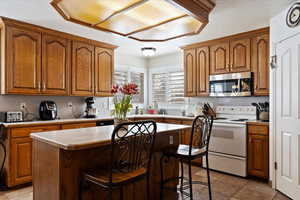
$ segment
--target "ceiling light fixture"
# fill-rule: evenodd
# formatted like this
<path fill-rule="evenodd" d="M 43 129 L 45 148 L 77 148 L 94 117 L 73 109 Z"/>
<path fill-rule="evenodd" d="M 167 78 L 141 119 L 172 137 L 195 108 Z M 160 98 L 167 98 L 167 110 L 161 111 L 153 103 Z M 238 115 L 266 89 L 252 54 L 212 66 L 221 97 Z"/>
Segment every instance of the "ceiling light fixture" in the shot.
<path fill-rule="evenodd" d="M 161 42 L 185 36 L 198 34 L 208 23 L 209 15 L 211 11 L 216 5 L 210 0 L 125 0 L 52 0 L 51 4 L 64 19 L 72 22 L 90 27 L 101 31 L 110 32 L 143 42 Z"/>
<path fill-rule="evenodd" d="M 143 47 L 145 48 L 141 48 L 141 49 L 143 56 L 148 57 L 154 56 L 156 52 L 156 48 L 150 47 Z"/>

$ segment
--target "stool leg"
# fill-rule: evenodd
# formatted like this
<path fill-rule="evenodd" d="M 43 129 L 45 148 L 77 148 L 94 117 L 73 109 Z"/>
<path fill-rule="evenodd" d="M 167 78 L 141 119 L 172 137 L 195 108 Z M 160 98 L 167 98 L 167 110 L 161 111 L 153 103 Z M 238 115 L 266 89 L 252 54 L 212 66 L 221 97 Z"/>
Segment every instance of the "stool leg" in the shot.
<path fill-rule="evenodd" d="M 180 190 L 182 193 L 183 189 L 183 181 L 184 175 L 183 164 L 183 160 L 182 159 L 180 160 L 181 164 L 181 181 Z"/>
<path fill-rule="evenodd" d="M 82 200 L 83 199 L 82 195 L 83 193 L 83 189 L 84 185 L 82 180 L 80 180 L 79 193 L 79 200 Z"/>
<path fill-rule="evenodd" d="M 193 200 L 193 196 L 192 181 L 192 171 L 191 166 L 191 162 L 190 158 L 188 163 L 189 167 L 189 179 L 190 193 L 190 199 Z"/>
<path fill-rule="evenodd" d="M 124 187 L 120 187 L 120 200 L 123 200 L 124 199 L 123 188 Z"/>
<path fill-rule="evenodd" d="M 163 200 L 164 184 L 164 179 L 163 166 L 163 162 L 164 156 L 162 155 L 160 159 L 160 164 L 161 176 L 160 191 L 160 200 Z"/>
<path fill-rule="evenodd" d="M 206 155 L 206 164 L 207 174 L 208 184 L 209 196 L 209 200 L 212 200 L 211 188 L 210 177 L 209 167 L 208 160 L 208 152 Z"/>
<path fill-rule="evenodd" d="M 149 173 L 148 171 L 147 178 L 147 187 L 146 185 L 147 189 L 146 187 L 147 194 L 146 197 L 147 195 L 147 200 L 150 200 L 150 180 Z"/>

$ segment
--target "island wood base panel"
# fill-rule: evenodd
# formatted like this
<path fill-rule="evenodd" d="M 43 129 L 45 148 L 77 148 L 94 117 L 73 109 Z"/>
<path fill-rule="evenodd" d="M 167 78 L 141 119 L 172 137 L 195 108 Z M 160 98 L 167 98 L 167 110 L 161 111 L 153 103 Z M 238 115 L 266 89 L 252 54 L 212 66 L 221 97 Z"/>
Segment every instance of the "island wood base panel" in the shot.
<path fill-rule="evenodd" d="M 94 168 L 98 166 L 104 166 L 109 160 L 110 150 L 110 146 L 108 145 L 102 147 L 80 150 L 70 151 L 64 150 L 40 141 L 33 140 L 33 200 L 79 200 L 79 190 L 80 172 L 85 169 Z M 180 131 L 174 131 L 167 134 L 158 134 L 156 138 L 155 149 L 151 167 L 150 180 L 150 199 L 153 200 L 159 199 L 160 191 L 160 164 L 161 150 L 169 145 L 169 137 L 171 134 L 174 138 L 174 144 L 179 144 L 179 139 Z M 136 199 L 141 200 L 146 199 L 146 180 L 141 181 L 124 187 L 124 200 L 129 200 Z M 91 185 L 84 193 L 84 200 L 94 200 L 105 199 L 107 193 L 99 188 Z M 164 174 L 165 178 L 169 178 L 178 176 L 179 168 L 178 160 L 171 159 L 166 163 L 164 163 Z M 175 199 L 176 194 L 170 193 L 165 195 L 170 199 Z M 119 190 L 114 191 L 114 199 L 119 199 Z M 172 183 L 174 187 L 178 183 L 176 182 Z"/>

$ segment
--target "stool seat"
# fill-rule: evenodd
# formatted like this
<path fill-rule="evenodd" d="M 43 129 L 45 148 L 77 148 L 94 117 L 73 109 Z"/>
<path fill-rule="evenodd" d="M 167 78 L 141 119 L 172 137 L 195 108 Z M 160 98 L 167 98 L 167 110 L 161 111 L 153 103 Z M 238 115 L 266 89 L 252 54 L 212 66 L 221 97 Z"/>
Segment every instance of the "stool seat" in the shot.
<path fill-rule="evenodd" d="M 170 156 L 182 159 L 192 159 L 192 160 L 197 158 L 198 157 L 202 157 L 206 152 L 206 147 L 200 148 L 196 148 L 192 147 L 191 154 L 191 155 L 189 154 L 190 146 L 188 145 L 180 144 L 180 145 L 168 148 L 163 151 L 163 154 L 166 156 L 170 157 Z"/>
<path fill-rule="evenodd" d="M 137 180 L 145 177 L 147 172 L 147 168 L 141 168 L 136 170 L 128 172 L 121 172 L 117 171 L 112 173 L 112 182 L 110 182 L 108 174 L 110 173 L 109 170 L 101 169 L 88 170 L 88 171 L 83 174 L 83 178 L 96 184 L 103 186 L 123 185 L 131 182 L 135 182 Z"/>

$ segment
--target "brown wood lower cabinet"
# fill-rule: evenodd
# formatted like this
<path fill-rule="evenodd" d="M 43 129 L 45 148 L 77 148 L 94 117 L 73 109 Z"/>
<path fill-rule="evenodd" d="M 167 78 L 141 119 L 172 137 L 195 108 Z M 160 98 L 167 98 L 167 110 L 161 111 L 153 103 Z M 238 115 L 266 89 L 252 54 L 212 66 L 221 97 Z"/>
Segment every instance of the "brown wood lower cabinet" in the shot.
<path fill-rule="evenodd" d="M 11 170 L 12 174 L 11 179 L 11 184 L 14 185 L 22 184 L 24 183 L 31 182 L 32 178 L 32 141 L 30 137 L 23 137 L 19 138 L 13 138 L 11 141 L 11 159 L 12 163 Z"/>
<path fill-rule="evenodd" d="M 269 176 L 269 139 L 268 126 L 264 125 L 248 125 L 248 175 L 268 180 Z"/>
<path fill-rule="evenodd" d="M 84 123 L 61 124 L 55 125 L 43 125 L 45 126 L 40 125 L 27 127 L 20 127 L 10 128 L 6 129 L 7 135 L 6 145 L 7 151 L 7 158 L 5 166 L 6 183 L 8 187 L 12 187 L 23 184 L 32 182 L 32 140 L 30 137 L 30 133 L 51 131 L 63 129 L 71 129 L 91 127 L 96 126 L 96 122 L 86 122 Z"/>

